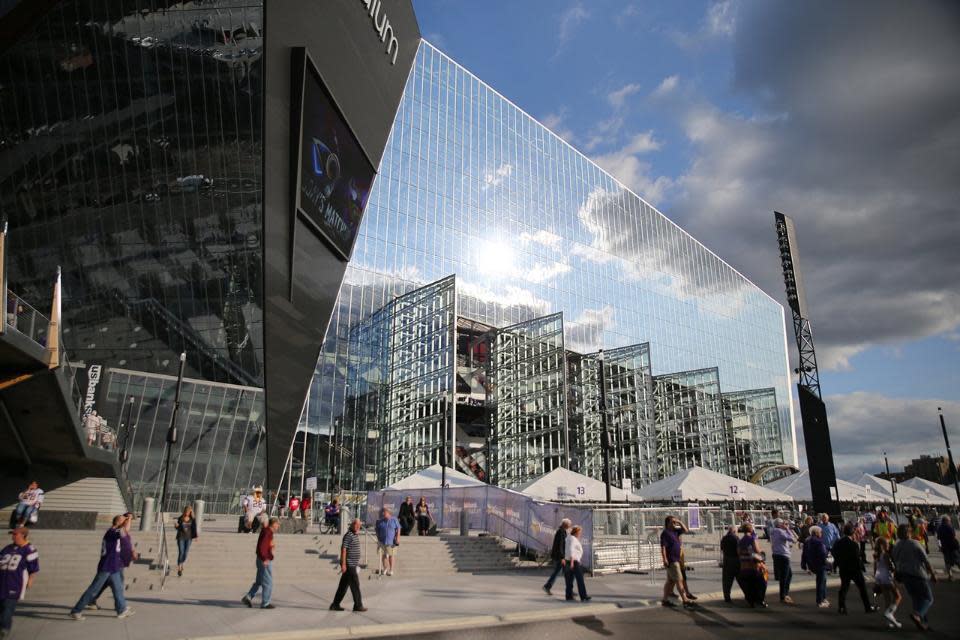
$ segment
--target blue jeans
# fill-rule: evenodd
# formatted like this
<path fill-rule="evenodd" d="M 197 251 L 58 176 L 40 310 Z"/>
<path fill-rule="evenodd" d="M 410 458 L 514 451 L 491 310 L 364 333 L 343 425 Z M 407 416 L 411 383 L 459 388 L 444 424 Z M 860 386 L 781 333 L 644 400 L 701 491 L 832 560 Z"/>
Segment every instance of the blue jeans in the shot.
<path fill-rule="evenodd" d="M 792 570 L 789 556 L 773 555 L 775 577 L 779 582 L 779 597 L 782 602 L 785 597 L 789 595 L 791 580 L 792 582 Z"/>
<path fill-rule="evenodd" d="M 934 600 L 932 591 L 928 580 L 919 576 L 907 575 L 898 575 L 897 578 L 905 587 L 912 600 L 914 612 L 918 614 L 923 621 L 927 622 L 927 614 L 932 605 Z"/>
<path fill-rule="evenodd" d="M 550 576 L 544 586 L 547 589 L 551 589 L 557 578 L 564 568 L 560 560 L 556 561 L 555 562 L 553 570 Z"/>
<path fill-rule="evenodd" d="M 182 539 L 177 538 L 178 556 L 177 564 L 182 566 L 186 562 L 192 541 L 190 538 Z"/>
<path fill-rule="evenodd" d="M 29 505 L 20 502 L 15 509 L 13 515 L 14 523 L 18 522 L 22 519 L 24 523 L 28 522 L 31 515 L 37 511 L 37 507 Z"/>
<path fill-rule="evenodd" d="M 272 564 L 265 564 L 259 557 L 256 561 L 257 572 L 255 581 L 248 592 L 247 597 L 251 599 L 255 597 L 258 589 L 262 589 L 262 602 L 261 606 L 265 606 L 270 603 L 272 592 Z"/>
<path fill-rule="evenodd" d="M 122 575 L 121 571 L 110 573 L 104 571 L 97 573 L 93 581 L 83 594 L 70 613 L 80 613 L 90 604 L 94 601 L 102 588 L 105 584 L 109 584 L 112 590 L 115 604 L 115 608 L 118 614 L 127 608 L 127 604 L 124 596 L 124 588 Z"/>
<path fill-rule="evenodd" d="M 579 596 L 581 600 L 587 599 L 587 594 L 581 564 L 576 562 L 565 568 L 565 593 L 566 599 L 573 600 L 573 589 L 574 579 L 576 582 Z"/>
<path fill-rule="evenodd" d="M 816 603 L 819 604 L 827 599 L 827 567 L 825 566 L 816 571 L 815 570 L 816 582 Z"/>
<path fill-rule="evenodd" d="M 4 599 L 0 601 L 0 629 L 7 631 L 11 630 L 13 614 L 18 601 L 15 599 Z"/>

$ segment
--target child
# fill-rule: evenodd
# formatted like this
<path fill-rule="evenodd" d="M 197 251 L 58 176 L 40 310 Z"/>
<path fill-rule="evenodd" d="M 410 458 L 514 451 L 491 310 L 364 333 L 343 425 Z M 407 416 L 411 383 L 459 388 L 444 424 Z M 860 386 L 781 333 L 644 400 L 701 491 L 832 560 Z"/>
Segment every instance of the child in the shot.
<path fill-rule="evenodd" d="M 885 605 L 884 616 L 890 628 L 899 628 L 903 625 L 895 618 L 895 612 L 902 599 L 900 592 L 894 581 L 894 569 L 890 554 L 890 542 L 885 538 L 877 538 L 875 542 L 874 559 L 875 592 L 883 596 Z"/>

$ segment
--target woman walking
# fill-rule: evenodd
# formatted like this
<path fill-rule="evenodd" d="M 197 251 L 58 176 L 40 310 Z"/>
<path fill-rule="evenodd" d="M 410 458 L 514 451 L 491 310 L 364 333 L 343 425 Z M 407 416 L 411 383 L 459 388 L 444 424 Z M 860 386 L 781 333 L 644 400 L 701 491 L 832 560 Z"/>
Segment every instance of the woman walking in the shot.
<path fill-rule="evenodd" d="M 896 610 L 903 598 L 894 580 L 894 568 L 890 553 L 890 542 L 883 537 L 877 540 L 874 552 L 874 592 L 883 597 L 885 606 L 883 616 L 888 622 L 889 628 L 899 628 L 903 625 L 895 617 Z"/>
<path fill-rule="evenodd" d="M 425 498 L 421 496 L 415 508 L 416 517 L 418 528 L 418 535 L 425 536 L 429 534 L 431 523 L 431 515 Z"/>
<path fill-rule="evenodd" d="M 565 566 L 565 600 L 570 601 L 574 600 L 573 589 L 574 582 L 576 582 L 578 594 L 581 602 L 586 602 L 591 599 L 586 590 L 581 563 L 583 550 L 580 540 L 582 528 L 578 526 L 573 526 L 565 540 L 565 550 L 564 554 Z"/>
<path fill-rule="evenodd" d="M 176 538 L 178 550 L 177 573 L 178 577 L 182 576 L 183 572 L 183 567 L 187 559 L 190 547 L 193 541 L 198 538 L 197 524 L 192 507 L 188 505 L 184 509 L 182 515 L 177 519 L 176 526 Z"/>
<path fill-rule="evenodd" d="M 740 564 L 739 579 L 748 604 L 753 607 L 767 608 L 765 600 L 768 578 L 768 574 L 763 555 L 759 548 L 752 524 L 746 524 L 743 528 L 744 533 L 738 543 L 738 552 Z"/>

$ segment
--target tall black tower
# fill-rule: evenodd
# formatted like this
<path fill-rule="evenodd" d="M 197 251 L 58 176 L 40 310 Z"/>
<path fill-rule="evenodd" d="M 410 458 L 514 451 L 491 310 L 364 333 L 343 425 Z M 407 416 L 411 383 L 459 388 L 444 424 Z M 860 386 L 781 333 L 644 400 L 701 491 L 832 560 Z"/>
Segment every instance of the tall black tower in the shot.
<path fill-rule="evenodd" d="M 799 258 L 793 219 L 781 213 L 774 212 L 780 255 L 786 288 L 788 303 L 792 311 L 794 329 L 799 355 L 799 366 L 795 371 L 798 375 L 798 391 L 806 453 L 812 492 L 813 506 L 816 511 L 834 515 L 838 514 L 837 501 L 836 476 L 825 406 L 822 399 L 813 336 L 806 303 L 805 291 L 799 268 Z"/>

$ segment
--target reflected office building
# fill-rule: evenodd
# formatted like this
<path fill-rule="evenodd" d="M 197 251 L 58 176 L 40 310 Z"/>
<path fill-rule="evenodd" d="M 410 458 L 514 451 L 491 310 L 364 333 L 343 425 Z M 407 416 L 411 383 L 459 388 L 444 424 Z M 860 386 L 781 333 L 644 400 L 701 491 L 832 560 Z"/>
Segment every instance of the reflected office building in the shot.
<path fill-rule="evenodd" d="M 612 482 L 636 488 L 696 464 L 745 479 L 766 465 L 795 462 L 795 449 L 782 307 L 709 250 L 549 130 L 427 42 L 422 42 L 398 113 L 321 356 L 301 426 L 308 475 L 318 475 L 321 489 L 359 491 L 382 487 L 429 465 L 444 462 L 483 481 L 516 488 L 559 465 L 602 478 L 602 443 L 609 443 Z"/>
<path fill-rule="evenodd" d="M 203 497 L 213 510 L 231 509 L 240 492 L 288 468 L 293 487 L 316 475 L 320 491 L 362 491 L 383 486 L 441 460 L 484 481 L 514 488 L 560 465 L 600 478 L 602 443 L 610 444 L 613 483 L 637 487 L 694 464 L 745 477 L 767 464 L 795 461 L 783 308 L 730 266 L 552 132 L 417 35 L 395 6 L 389 18 L 400 40 L 400 60 L 415 58 L 405 88 L 373 185 L 309 392 L 281 399 L 291 419 L 271 427 L 270 376 L 286 373 L 271 322 L 281 301 L 269 290 L 271 225 L 287 226 L 286 181 L 273 178 L 278 141 L 263 111 L 288 93 L 289 59 L 274 58 L 264 22 L 262 0 L 135 3 L 117 0 L 18 1 L 0 7 L 0 218 L 9 221 L 8 288 L 25 300 L 45 305 L 59 266 L 63 284 L 62 342 L 78 372 L 79 386 L 130 449 L 125 471 L 137 497 L 157 495 L 181 351 L 188 357 L 170 482 L 175 504 Z M 345 35 L 370 48 L 370 67 L 405 75 L 405 65 L 391 63 L 362 3 L 345 1 L 334 8 L 361 26 Z M 283 384 L 306 387 L 320 337 L 300 340 L 304 375 Z M 278 24 L 297 18 L 301 3 L 274 2 Z M 287 439 L 267 451 L 271 436 L 294 428 L 301 401 L 304 408 L 293 444 Z M 370 128 L 374 115 L 354 111 L 352 121 Z M 321 62 L 322 42 L 305 42 Z M 300 286 L 315 274 L 302 268 Z"/>

